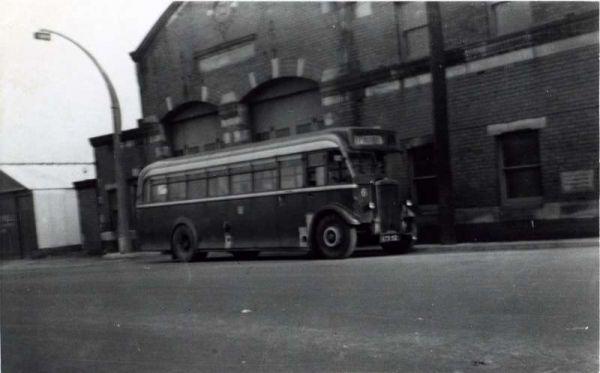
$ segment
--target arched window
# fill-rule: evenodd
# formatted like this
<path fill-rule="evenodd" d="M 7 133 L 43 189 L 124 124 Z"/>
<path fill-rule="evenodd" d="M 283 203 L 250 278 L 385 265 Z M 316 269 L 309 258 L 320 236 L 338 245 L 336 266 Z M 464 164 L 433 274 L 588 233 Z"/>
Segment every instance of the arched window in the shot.
<path fill-rule="evenodd" d="M 277 137 L 282 137 L 312 131 L 322 127 L 322 115 L 321 97 L 318 84 L 312 80 L 301 78 L 279 78 L 265 83 L 253 90 L 244 100 L 248 107 L 255 141 L 259 141 Z"/>
<path fill-rule="evenodd" d="M 217 106 L 200 102 L 191 102 L 183 105 L 173 111 L 163 120 L 169 141 L 174 155 L 177 156 L 187 154 L 196 153 L 216 148 L 220 125 Z"/>

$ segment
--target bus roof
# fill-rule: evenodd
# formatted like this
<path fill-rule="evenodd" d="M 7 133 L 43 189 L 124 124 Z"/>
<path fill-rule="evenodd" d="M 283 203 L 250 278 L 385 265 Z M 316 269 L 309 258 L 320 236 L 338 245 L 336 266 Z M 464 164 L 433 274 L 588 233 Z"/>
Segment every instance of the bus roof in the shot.
<path fill-rule="evenodd" d="M 216 167 L 236 163 L 288 155 L 317 150 L 339 148 L 345 154 L 350 146 L 350 137 L 352 133 L 358 131 L 369 134 L 394 134 L 394 131 L 364 127 L 338 127 L 305 134 L 269 140 L 257 143 L 248 143 L 241 145 L 207 152 L 200 154 L 187 155 L 158 161 L 147 166 L 140 172 L 140 178 L 151 176 L 181 172 L 199 168 Z M 390 149 L 390 146 L 382 145 L 382 148 Z"/>

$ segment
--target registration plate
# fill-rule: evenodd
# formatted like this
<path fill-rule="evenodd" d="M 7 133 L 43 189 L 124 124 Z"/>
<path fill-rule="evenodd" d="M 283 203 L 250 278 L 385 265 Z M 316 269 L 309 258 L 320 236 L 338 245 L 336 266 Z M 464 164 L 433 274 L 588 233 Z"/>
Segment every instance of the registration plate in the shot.
<path fill-rule="evenodd" d="M 392 234 L 385 234 L 381 235 L 380 240 L 380 242 L 384 243 L 387 242 L 392 242 L 399 241 L 400 239 L 400 235 L 396 233 Z"/>

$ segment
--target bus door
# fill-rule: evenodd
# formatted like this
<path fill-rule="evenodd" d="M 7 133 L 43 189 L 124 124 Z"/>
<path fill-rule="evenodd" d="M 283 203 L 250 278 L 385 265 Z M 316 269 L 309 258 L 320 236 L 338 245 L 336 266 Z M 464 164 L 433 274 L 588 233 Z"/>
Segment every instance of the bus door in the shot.
<path fill-rule="evenodd" d="M 280 248 L 305 246 L 301 243 L 302 237 L 302 230 L 306 230 L 306 193 L 297 190 L 305 186 L 305 167 L 301 155 L 293 155 L 295 156 L 284 157 L 280 159 L 280 188 L 282 193 L 277 196 L 277 213 L 278 217 L 277 221 L 279 234 Z"/>
<path fill-rule="evenodd" d="M 255 248 L 275 248 L 280 247 L 278 224 L 279 219 L 277 205 L 278 198 L 277 194 L 278 186 L 278 168 L 277 163 L 274 159 L 257 161 L 252 163 L 253 173 L 253 191 L 256 195 L 250 199 L 250 209 L 246 215 L 248 221 L 248 225 L 252 230 L 252 238 Z"/>
<path fill-rule="evenodd" d="M 254 211 L 252 198 L 250 198 L 252 191 L 252 169 L 250 163 L 235 166 L 230 168 L 231 180 L 231 195 L 240 197 L 229 200 L 229 209 L 228 220 L 224 225 L 230 224 L 230 227 L 224 226 L 226 248 L 250 248 L 255 247 L 254 233 L 257 228 L 254 223 Z"/>

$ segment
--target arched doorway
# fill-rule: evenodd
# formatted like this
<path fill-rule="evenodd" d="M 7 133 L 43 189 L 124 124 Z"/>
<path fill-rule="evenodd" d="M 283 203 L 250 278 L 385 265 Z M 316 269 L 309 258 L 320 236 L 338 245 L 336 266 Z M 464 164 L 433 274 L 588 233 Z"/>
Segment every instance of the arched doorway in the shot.
<path fill-rule="evenodd" d="M 163 120 L 167 137 L 169 141 L 174 156 L 196 153 L 216 148 L 219 137 L 220 120 L 218 114 L 218 108 L 214 105 L 201 102 L 191 102 L 182 105 L 168 114 Z"/>
<path fill-rule="evenodd" d="M 263 83 L 252 91 L 243 101 L 248 105 L 254 141 L 262 141 L 270 138 L 281 137 L 308 132 L 318 129 L 322 122 L 323 117 L 319 87 L 317 83 L 308 78 L 280 78 Z"/>

